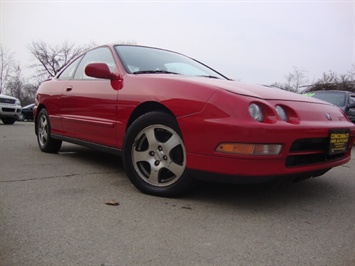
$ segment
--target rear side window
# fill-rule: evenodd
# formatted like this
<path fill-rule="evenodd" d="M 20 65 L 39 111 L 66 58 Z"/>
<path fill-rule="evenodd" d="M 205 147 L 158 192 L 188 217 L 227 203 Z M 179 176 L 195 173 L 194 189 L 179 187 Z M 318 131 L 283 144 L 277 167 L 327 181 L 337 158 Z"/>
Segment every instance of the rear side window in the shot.
<path fill-rule="evenodd" d="M 58 78 L 59 79 L 73 79 L 75 72 L 76 69 L 79 63 L 82 58 L 83 57 L 80 57 L 73 62 L 62 72 Z"/>

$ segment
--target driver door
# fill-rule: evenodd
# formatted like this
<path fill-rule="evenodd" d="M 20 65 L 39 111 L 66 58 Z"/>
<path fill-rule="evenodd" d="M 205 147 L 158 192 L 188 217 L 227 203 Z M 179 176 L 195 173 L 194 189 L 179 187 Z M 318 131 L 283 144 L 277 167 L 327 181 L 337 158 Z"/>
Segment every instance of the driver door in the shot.
<path fill-rule="evenodd" d="M 116 146 L 117 112 L 116 106 L 118 91 L 112 88 L 110 80 L 100 79 L 93 78 L 85 75 L 85 68 L 88 64 L 98 62 L 107 64 L 112 71 L 116 69 L 115 61 L 109 48 L 105 47 L 101 47 L 87 52 L 81 60 L 77 68 L 73 79 L 67 81 L 62 89 L 61 102 L 60 106 L 61 110 L 61 117 L 63 130 L 65 135 L 72 138 L 97 144 L 114 147 Z"/>

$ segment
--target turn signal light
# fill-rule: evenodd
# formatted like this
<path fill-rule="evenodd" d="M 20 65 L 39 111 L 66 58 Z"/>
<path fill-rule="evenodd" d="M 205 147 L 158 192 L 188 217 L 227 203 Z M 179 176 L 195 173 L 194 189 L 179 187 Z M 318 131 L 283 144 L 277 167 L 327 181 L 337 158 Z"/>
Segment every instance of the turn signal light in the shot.
<path fill-rule="evenodd" d="M 282 145 L 280 144 L 256 144 L 234 143 L 222 143 L 217 146 L 216 150 L 217 152 L 233 154 L 246 155 L 278 155 L 281 151 Z"/>

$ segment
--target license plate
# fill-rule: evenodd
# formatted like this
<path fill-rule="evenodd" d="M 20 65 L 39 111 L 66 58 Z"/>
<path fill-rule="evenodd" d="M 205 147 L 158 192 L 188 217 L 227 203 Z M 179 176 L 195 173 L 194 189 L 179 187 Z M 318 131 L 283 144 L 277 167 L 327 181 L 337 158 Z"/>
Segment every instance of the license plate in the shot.
<path fill-rule="evenodd" d="M 347 150 L 349 139 L 350 134 L 348 129 L 344 129 L 342 130 L 330 130 L 329 145 L 329 154 L 331 155 L 336 154 L 343 153 Z"/>

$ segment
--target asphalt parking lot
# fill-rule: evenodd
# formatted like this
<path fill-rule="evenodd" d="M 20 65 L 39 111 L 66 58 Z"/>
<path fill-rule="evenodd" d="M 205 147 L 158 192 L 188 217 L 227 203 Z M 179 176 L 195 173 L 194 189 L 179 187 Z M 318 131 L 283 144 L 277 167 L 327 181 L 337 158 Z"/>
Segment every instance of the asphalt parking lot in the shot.
<path fill-rule="evenodd" d="M 281 187 L 259 186 L 246 186 L 200 183 L 195 190 L 185 197 L 173 199 L 162 198 L 145 195 L 136 190 L 125 175 L 120 158 L 70 144 L 64 144 L 59 154 L 45 154 L 38 149 L 32 122 L 17 122 L 13 125 L 7 126 L 0 123 L 0 266 L 79 265 L 262 265 L 355 265 L 355 148 L 353 148 L 351 161 L 347 164 L 333 169 L 323 176 L 302 182 Z"/>

